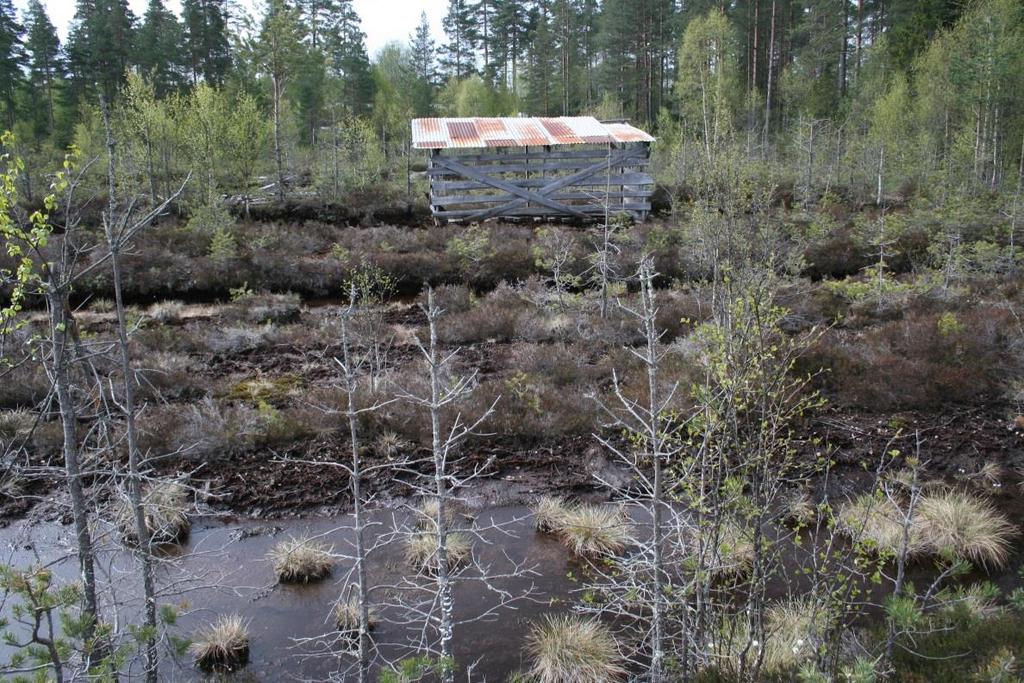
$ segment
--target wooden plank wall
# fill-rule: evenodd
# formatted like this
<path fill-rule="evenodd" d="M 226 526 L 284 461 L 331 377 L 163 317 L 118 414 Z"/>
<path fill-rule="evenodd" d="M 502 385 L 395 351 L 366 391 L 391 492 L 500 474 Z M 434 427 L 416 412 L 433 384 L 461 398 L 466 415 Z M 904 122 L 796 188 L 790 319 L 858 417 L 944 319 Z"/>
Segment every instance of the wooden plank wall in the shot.
<path fill-rule="evenodd" d="M 563 147 L 505 148 L 484 151 L 436 150 L 432 152 L 427 172 L 430 182 L 431 210 L 436 219 L 448 221 L 471 221 L 494 217 L 537 217 L 553 219 L 567 217 L 602 220 L 607 210 L 611 216 L 624 212 L 639 220 L 645 219 L 651 208 L 650 199 L 654 189 L 654 180 L 648 172 L 650 149 L 647 143 L 622 144 Z"/>

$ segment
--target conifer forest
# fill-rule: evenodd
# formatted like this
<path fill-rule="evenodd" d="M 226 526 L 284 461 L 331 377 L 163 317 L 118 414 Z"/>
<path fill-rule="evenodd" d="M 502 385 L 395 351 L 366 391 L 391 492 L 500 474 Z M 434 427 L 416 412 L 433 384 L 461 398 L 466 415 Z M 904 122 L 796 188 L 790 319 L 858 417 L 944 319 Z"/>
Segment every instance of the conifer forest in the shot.
<path fill-rule="evenodd" d="M 1024 3 L 1014 0 L 395 0 L 0 0 L 0 582 L 0 679 L 15 681 L 342 681 L 356 683 L 895 683 L 1024 681 Z M 380 8 L 416 26 L 407 36 L 380 22 Z"/>

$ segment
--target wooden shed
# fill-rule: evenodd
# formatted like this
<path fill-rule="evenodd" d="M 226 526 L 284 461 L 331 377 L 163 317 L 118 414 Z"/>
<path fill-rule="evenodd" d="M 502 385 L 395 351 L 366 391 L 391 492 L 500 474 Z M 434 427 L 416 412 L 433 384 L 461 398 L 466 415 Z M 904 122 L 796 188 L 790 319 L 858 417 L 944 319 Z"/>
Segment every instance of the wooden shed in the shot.
<path fill-rule="evenodd" d="M 477 221 L 497 217 L 573 218 L 580 220 L 598 220 L 624 212 L 641 221 L 650 213 L 654 181 L 648 171 L 652 136 L 624 122 L 602 122 L 592 117 L 519 118 L 428 118 L 412 120 L 412 148 L 427 151 L 431 209 L 435 219 L 443 221 Z"/>

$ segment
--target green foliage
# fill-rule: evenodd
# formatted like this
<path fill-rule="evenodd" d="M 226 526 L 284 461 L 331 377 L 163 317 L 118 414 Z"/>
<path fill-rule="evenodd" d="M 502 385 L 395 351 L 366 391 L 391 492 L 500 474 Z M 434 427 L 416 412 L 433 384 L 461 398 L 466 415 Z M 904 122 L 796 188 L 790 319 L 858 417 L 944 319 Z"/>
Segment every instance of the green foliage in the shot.
<path fill-rule="evenodd" d="M 454 662 L 448 659 L 434 658 L 427 655 L 421 655 L 414 657 L 408 657 L 397 662 L 393 670 L 388 669 L 380 672 L 379 683 L 413 683 L 431 675 L 441 676 L 446 672 L 454 671 L 455 667 Z"/>
<path fill-rule="evenodd" d="M 469 226 L 460 230 L 447 243 L 446 250 L 458 258 L 464 264 L 477 266 L 486 260 L 494 256 L 495 250 L 492 244 L 492 232 L 489 226 L 474 223 Z"/>
<path fill-rule="evenodd" d="M 114 674 L 127 660 L 132 648 L 130 641 L 111 648 L 112 628 L 107 624 L 96 624 L 91 639 L 85 640 L 92 624 L 91 617 L 79 610 L 82 598 L 81 587 L 77 583 L 58 584 L 51 570 L 41 567 L 19 568 L 0 564 L 0 590 L 10 599 L 4 618 L 0 620 L 1 638 L 12 654 L 4 666 L 16 669 L 41 667 L 32 681 L 48 680 L 47 672 L 59 669 L 67 676 L 80 664 L 76 659 L 76 653 L 87 651 L 95 652 L 102 643 L 105 654 L 92 662 L 89 676 L 101 681 L 114 680 Z M 137 643 L 143 642 L 143 633 L 136 631 Z"/>
<path fill-rule="evenodd" d="M 70 173 L 74 170 L 78 155 L 74 147 L 66 157 L 62 169 L 56 175 L 51 186 L 51 192 L 43 199 L 43 210 L 31 212 L 25 225 L 14 219 L 13 213 L 18 201 L 16 183 L 19 173 L 24 169 L 24 162 L 7 151 L 14 140 L 10 133 L 5 133 L 0 136 L 0 237 L 4 238 L 6 255 L 17 265 L 12 269 L 0 269 L 0 276 L 12 284 L 8 300 L 0 310 L 0 332 L 5 333 L 25 323 L 18 319 L 26 296 L 38 290 L 44 284 L 41 269 L 45 261 L 42 251 L 47 245 L 53 229 L 49 222 L 49 213 L 56 209 L 59 195 L 68 187 Z"/>
<path fill-rule="evenodd" d="M 737 47 L 734 29 L 721 9 L 714 9 L 707 14 L 690 22 L 683 36 L 678 56 L 679 65 L 676 92 L 686 131 L 704 143 L 708 159 L 733 132 L 733 121 L 737 106 L 738 80 L 736 52 Z"/>
<path fill-rule="evenodd" d="M 221 226 L 216 229 L 211 237 L 210 246 L 208 251 L 210 258 L 216 261 L 223 261 L 237 257 L 237 242 L 229 227 Z"/>

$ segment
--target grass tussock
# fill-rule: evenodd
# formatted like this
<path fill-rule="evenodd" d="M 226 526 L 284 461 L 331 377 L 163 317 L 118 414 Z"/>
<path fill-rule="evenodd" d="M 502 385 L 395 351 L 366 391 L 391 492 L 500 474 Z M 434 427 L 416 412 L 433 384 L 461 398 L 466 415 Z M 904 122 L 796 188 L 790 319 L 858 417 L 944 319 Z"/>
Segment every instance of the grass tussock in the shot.
<path fill-rule="evenodd" d="M 164 544 L 176 543 L 187 535 L 190 527 L 188 512 L 190 504 L 188 488 L 179 481 L 153 481 L 144 488 L 142 505 L 147 531 L 153 543 Z M 115 521 L 125 539 L 132 542 L 139 542 L 134 514 L 130 503 L 125 499 L 119 500 L 114 513 Z"/>
<path fill-rule="evenodd" d="M 269 554 L 269 558 L 272 562 L 278 579 L 284 583 L 307 583 L 325 578 L 331 571 L 333 565 L 332 548 L 323 543 L 307 537 L 298 537 L 281 541 L 273 547 Z"/>
<path fill-rule="evenodd" d="M 754 546 L 748 529 L 735 520 L 730 519 L 723 522 L 718 532 L 717 541 L 717 546 L 710 564 L 710 570 L 712 574 L 720 578 L 739 576 L 748 572 L 753 565 L 754 557 Z"/>
<path fill-rule="evenodd" d="M 181 318 L 185 311 L 185 306 L 181 301 L 171 300 L 165 300 L 153 304 L 148 311 L 148 316 L 155 321 L 164 324 L 177 321 Z"/>
<path fill-rule="evenodd" d="M 334 606 L 332 612 L 337 629 L 345 637 L 351 639 L 358 639 L 360 622 L 360 607 L 358 598 L 354 595 L 348 598 L 339 600 Z M 379 618 L 376 611 L 371 608 L 368 611 L 368 630 L 373 631 L 379 623 Z"/>
<path fill-rule="evenodd" d="M 571 508 L 560 498 L 552 496 L 541 496 L 530 508 L 533 515 L 535 528 L 542 532 L 554 532 L 564 527 L 566 517 Z"/>
<path fill-rule="evenodd" d="M 220 617 L 213 623 L 197 631 L 189 648 L 198 666 L 206 671 L 230 672 L 238 669 L 247 662 L 249 653 L 249 639 L 248 624 L 238 615 L 227 615 Z"/>
<path fill-rule="evenodd" d="M 764 667 L 766 671 L 784 671 L 793 667 L 808 659 L 813 659 L 816 653 L 816 635 L 825 631 L 824 614 L 816 613 L 814 603 L 805 599 L 797 599 L 774 604 L 766 610 L 766 642 L 764 646 Z"/>
<path fill-rule="evenodd" d="M 438 501 L 433 498 L 424 498 L 418 505 L 415 510 L 415 519 L 417 528 L 432 531 L 436 529 L 439 508 Z M 456 513 L 456 505 L 451 501 L 447 501 L 445 506 L 444 517 L 446 526 L 450 528 L 455 521 Z"/>
<path fill-rule="evenodd" d="M 987 568 L 1004 566 L 1009 558 L 1011 539 L 1017 534 L 1013 525 L 988 502 L 971 494 L 956 490 L 935 489 L 927 491 L 921 496 L 907 530 L 907 547 L 909 555 L 950 555 Z M 863 494 L 844 505 L 839 512 L 839 526 L 852 537 L 871 543 L 879 553 L 896 554 L 903 548 L 906 511 L 889 499 Z"/>
<path fill-rule="evenodd" d="M 840 528 L 852 538 L 870 547 L 880 554 L 894 554 L 900 552 L 904 542 L 904 520 L 905 512 L 899 508 L 889 498 L 882 498 L 866 493 L 847 501 L 838 511 L 838 523 Z M 912 524 L 909 535 L 906 540 L 908 554 L 913 557 L 926 552 L 927 548 L 916 525 Z"/>
<path fill-rule="evenodd" d="M 418 569 L 433 573 L 437 571 L 437 537 L 435 533 L 425 531 L 414 534 L 407 540 L 405 550 L 406 559 L 410 564 Z M 447 561 L 449 569 L 460 567 L 467 563 L 471 554 L 472 543 L 468 534 L 456 531 L 447 534 Z"/>
<path fill-rule="evenodd" d="M 576 555 L 582 557 L 596 557 L 606 555 L 613 555 L 623 552 L 630 540 L 628 522 L 621 508 L 609 506 L 593 505 L 579 505 L 567 509 L 561 519 L 561 523 L 555 530 L 561 537 L 565 545 Z"/>
<path fill-rule="evenodd" d="M 1005 566 L 1010 554 L 1010 541 L 1017 534 L 1011 523 L 988 502 L 963 492 L 951 490 L 932 493 L 922 498 L 919 508 L 921 536 L 929 548 L 937 554 L 949 553 L 987 568 Z"/>
<path fill-rule="evenodd" d="M 36 420 L 34 413 L 26 408 L 17 408 L 17 409 L 6 411 L 0 411 L 0 440 L 14 440 L 24 438 L 31 430 Z"/>
<path fill-rule="evenodd" d="M 586 619 L 572 615 L 548 616 L 532 628 L 527 640 L 527 649 L 533 663 L 528 673 L 529 679 L 538 683 L 605 683 L 622 679 L 626 673 L 620 662 L 621 657 L 616 641 L 608 628 L 595 619 Z"/>
<path fill-rule="evenodd" d="M 790 526 L 799 527 L 807 526 L 813 524 L 817 516 L 817 509 L 810 496 L 806 491 L 798 491 L 789 496 L 784 500 L 782 514 L 782 518 L 783 522 Z"/>

